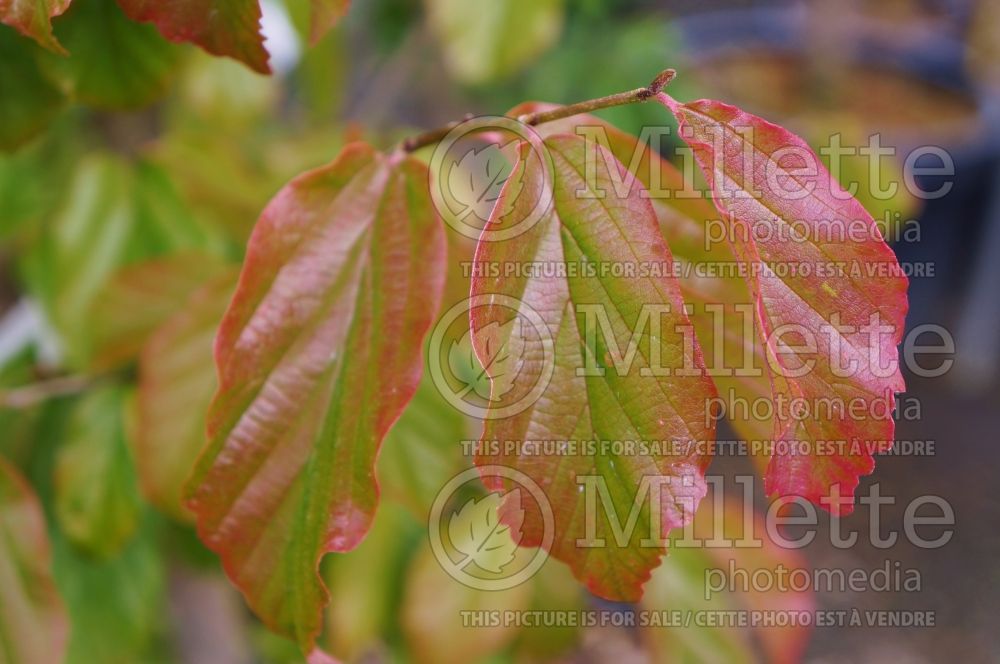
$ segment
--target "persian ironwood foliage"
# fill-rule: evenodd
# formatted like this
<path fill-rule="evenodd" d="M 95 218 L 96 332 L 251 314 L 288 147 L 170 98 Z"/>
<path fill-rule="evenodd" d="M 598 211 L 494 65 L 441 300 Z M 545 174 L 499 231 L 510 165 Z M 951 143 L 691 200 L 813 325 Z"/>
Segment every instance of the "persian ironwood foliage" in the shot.
<path fill-rule="evenodd" d="M 586 181 L 588 145 L 580 136 L 556 135 L 543 144 L 554 165 L 550 183 L 538 157 L 525 143 L 510 181 L 521 185 L 505 188 L 484 233 L 498 233 L 521 224 L 541 197 L 551 197 L 554 205 L 531 229 L 507 241 L 481 240 L 475 259 L 480 266 L 524 263 L 584 266 L 588 263 L 665 266 L 662 276 L 630 278 L 588 276 L 586 270 L 565 270 L 580 277 L 527 278 L 473 278 L 472 297 L 504 296 L 538 313 L 547 329 L 547 336 L 524 338 L 515 326 L 498 324 L 508 315 L 501 306 L 473 309 L 472 329 L 493 329 L 495 335 L 473 335 L 480 358 L 488 357 L 487 347 L 524 346 L 521 355 L 532 358 L 554 357 L 554 362 L 531 361 L 516 377 L 529 384 L 543 379 L 542 372 L 553 372 L 543 393 L 528 409 L 507 417 L 487 417 L 483 440 L 530 441 L 542 434 L 550 440 L 675 440 L 676 454 L 570 456 L 558 460 L 546 455 L 534 456 L 479 454 L 475 462 L 483 466 L 498 464 L 521 470 L 543 487 L 554 511 L 555 531 L 552 554 L 570 564 L 576 576 L 598 595 L 623 600 L 636 600 L 665 547 L 638 546 L 639 540 L 652 537 L 645 518 L 627 546 L 615 546 L 609 527 L 603 520 L 595 533 L 586 533 L 587 510 L 576 477 L 597 475 L 605 479 L 615 504 L 630 504 L 644 476 L 655 475 L 670 479 L 660 494 L 661 533 L 688 522 L 706 491 L 703 473 L 709 459 L 704 453 L 704 443 L 714 438 L 714 425 L 706 424 L 703 409 L 715 394 L 697 347 L 684 342 L 683 331 L 690 328 L 677 281 L 668 276 L 672 258 L 659 230 L 656 216 L 640 182 L 607 152 L 598 157 L 596 179 Z M 634 365 L 622 373 L 607 359 L 627 348 L 651 306 L 664 313 L 660 337 L 649 336 L 639 344 Z M 578 304 L 607 310 L 611 331 L 585 338 L 586 320 Z M 541 545 L 544 526 L 538 518 L 523 526 L 523 546 Z M 660 366 L 677 369 L 690 364 L 688 375 L 658 375 L 650 370 L 656 357 Z M 627 194 L 616 196 L 609 169 L 627 182 Z M 606 540 L 607 547 L 583 548 L 577 542 L 588 536 Z M 600 187 L 606 194 L 602 197 L 580 194 L 588 187 Z M 483 476 L 491 489 L 503 488 L 499 477 Z M 580 369 L 596 365 L 602 368 L 582 377 Z M 490 274 L 484 268 L 473 274 Z M 541 347 L 550 338 L 551 348 Z"/>
<path fill-rule="evenodd" d="M 682 105 L 661 92 L 659 100 L 678 116 L 681 134 L 692 147 L 713 192 L 712 200 L 731 226 L 726 239 L 740 263 L 754 267 L 745 272 L 753 301 L 756 331 L 767 355 L 772 397 L 816 405 L 830 398 L 847 405 L 860 398 L 868 405 L 863 416 L 840 409 L 815 409 L 817 417 L 776 417 L 773 425 L 772 440 L 810 444 L 804 454 L 796 444 L 783 447 L 793 451 L 775 454 L 767 468 L 764 487 L 769 494 L 801 496 L 839 514 L 853 510 L 853 494 L 860 478 L 874 469 L 873 453 L 890 450 L 894 433 L 893 406 L 896 394 L 905 389 L 898 356 L 907 306 L 907 280 L 871 216 L 857 200 L 841 188 L 804 141 L 787 130 L 725 103 L 707 100 Z M 860 222 L 864 227 L 864 242 L 823 229 L 847 229 Z M 839 453 L 817 451 L 816 441 L 845 441 L 848 445 Z M 836 266 L 826 271 L 796 272 L 789 268 Z M 830 500 L 831 496 L 845 496 L 845 501 Z"/>
<path fill-rule="evenodd" d="M 716 421 L 707 407 L 733 399 L 864 402 L 863 417 L 841 410 L 805 418 L 777 415 L 765 422 L 732 422 L 743 437 L 798 443 L 763 460 L 767 494 L 804 497 L 838 514 L 849 513 L 857 483 L 893 441 L 893 399 L 904 387 L 897 354 L 907 308 L 907 281 L 868 211 L 837 185 L 801 137 L 732 106 L 708 99 L 685 104 L 661 93 L 657 98 L 676 117 L 709 186 L 706 195 L 672 196 L 686 184 L 679 171 L 640 140 L 586 115 L 538 126 L 542 146 L 517 144 L 511 169 L 486 173 L 493 186 L 474 211 L 488 217 L 473 265 L 620 264 L 661 266 L 654 276 L 568 270 L 555 276 L 522 270 L 500 277 L 483 268 L 457 289 L 475 298 L 515 300 L 541 322 L 541 337 L 511 323 L 498 304 L 472 309 L 467 332 L 446 358 L 454 373 L 476 376 L 470 387 L 489 404 L 481 440 L 668 441 L 657 453 L 542 456 L 495 453 L 483 444 L 475 456 L 489 494 L 454 521 L 461 528 L 482 512 L 504 548 L 544 546 L 593 592 L 611 600 L 639 602 L 649 579 L 657 600 L 670 601 L 654 573 L 668 547 L 656 537 L 691 522 L 705 491 Z M 163 203 L 135 199 L 125 165 L 109 157 L 79 167 L 74 197 L 52 245 L 53 323 L 64 335 L 95 314 L 105 327 L 72 337 L 67 356 L 82 367 L 117 368 L 138 357 L 138 395 L 112 387 L 85 400 L 71 418 L 73 440 L 58 457 L 55 516 L 69 540 L 99 555 L 120 547 L 137 528 L 138 494 L 179 521 L 190 520 L 265 625 L 296 640 L 312 662 L 328 661 L 314 648 L 328 594 L 318 570 L 325 553 L 351 551 L 365 539 L 379 506 L 376 460 L 382 444 L 409 445 L 408 428 L 428 437 L 464 434 L 464 419 L 407 411 L 421 382 L 425 337 L 440 308 L 448 270 L 445 231 L 428 191 L 429 169 L 415 157 L 354 142 L 331 164 L 294 178 L 269 203 L 254 228 L 238 282 L 222 260 L 151 261 L 119 269 L 110 263 L 83 279 L 73 269 L 94 246 L 127 261 L 134 227 L 162 227 L 164 244 L 184 246 L 195 231 L 156 222 Z M 18 145 L 67 97 L 101 108 L 135 107 L 157 99 L 170 82 L 181 41 L 239 60 L 257 72 L 270 72 L 258 0 L 0 0 L 0 20 L 54 53 L 19 61 L 15 33 L 0 34 L 0 90 L 23 104 L 0 111 L 0 145 Z M 442 40 L 445 60 L 461 80 L 478 83 L 515 70 L 554 40 L 562 20 L 563 1 L 487 3 L 428 1 L 429 26 Z M 66 621 L 47 572 L 48 549 L 42 513 L 22 480 L 0 461 L 0 572 L 19 611 L 0 613 L 0 636 L 21 632 L 19 661 L 44 661 L 42 643 L 63 645 Z M 642 506 L 635 528 L 623 542 L 606 515 L 590 530 L 580 476 L 600 477 L 615 513 L 628 515 L 649 477 L 663 482 L 658 504 Z M 513 467 L 543 488 L 555 518 L 550 543 L 536 513 L 523 510 L 489 466 Z M 349 0 L 310 0 L 310 40 L 318 41 L 347 11 Z M 409 594 L 435 594 L 443 575 L 423 549 Z M 735 275 L 700 280 L 674 266 L 730 262 L 743 268 Z M 430 478 L 395 491 L 423 507 L 438 486 Z M 411 456 L 398 450 L 383 459 L 384 479 L 406 474 Z M 501 396 L 527 393 L 542 385 L 529 407 L 506 415 Z M 703 247 L 706 221 L 720 214 L 727 242 Z M 823 237 L 830 223 L 863 226 L 865 239 Z M 550 203 L 523 232 L 496 241 L 497 232 L 520 226 L 541 199 Z M 435 626 L 417 610 L 408 612 L 406 631 L 422 636 Z M 848 267 L 823 275 L 786 268 L 827 263 Z M 125 413 L 134 413 L 139 430 L 127 446 Z M 552 106 L 528 102 L 508 113 L 514 117 Z M 659 317 L 657 334 L 639 334 L 651 314 Z M 504 599 L 528 606 L 528 586 Z M 426 380 L 414 405 L 435 397 Z M 832 454 L 821 441 L 846 442 Z M 580 547 L 587 538 L 604 540 L 601 547 Z M 451 186 L 464 183 L 460 163 Z M 529 30 L 516 18 L 532 14 Z"/>
<path fill-rule="evenodd" d="M 638 140 L 585 115 L 540 128 L 543 150 L 523 142 L 475 253 L 476 264 L 657 264 L 729 261 L 743 266 L 738 277 L 703 282 L 675 276 L 675 270 L 628 277 L 568 270 L 551 277 L 515 269 L 510 277 L 473 269 L 472 298 L 495 298 L 497 304 L 472 309 L 468 338 L 492 383 L 493 397 L 545 387 L 528 408 L 505 415 L 498 399 L 490 399 L 482 440 L 670 440 L 670 452 L 613 456 L 603 452 L 571 457 L 498 455 L 483 446 L 475 460 L 490 491 L 511 488 L 487 469 L 500 463 L 524 473 L 542 487 L 553 508 L 555 535 L 547 544 L 537 514 L 497 501 L 500 524 L 517 533 L 519 546 L 545 546 L 594 592 L 613 600 L 637 601 L 666 548 L 647 544 L 654 537 L 646 505 L 631 536 L 622 542 L 606 517 L 588 532 L 578 477 L 601 477 L 615 511 L 626 515 L 649 477 L 663 482 L 657 512 L 661 534 L 690 521 L 703 495 L 715 425 L 706 408 L 724 386 L 767 399 L 840 397 L 888 407 L 861 421 L 838 415 L 807 420 L 774 418 L 772 438 L 813 443 L 833 438 L 859 444 L 832 454 L 776 454 L 766 467 L 766 489 L 769 494 L 802 496 L 837 513 L 848 513 L 859 476 L 872 471 L 872 454 L 891 445 L 893 393 L 903 389 L 896 353 L 906 308 L 906 281 L 865 208 L 837 186 L 801 138 L 719 101 L 682 104 L 663 96 L 703 168 L 712 193 L 687 199 L 671 197 L 684 183 L 680 173 Z M 386 156 L 353 144 L 330 166 L 292 181 L 269 205 L 255 231 L 238 289 L 217 338 L 216 357 L 221 383 L 208 420 L 211 441 L 194 477 L 189 504 L 198 514 L 199 532 L 266 623 L 311 650 L 324 597 L 315 569 L 323 552 L 350 550 L 362 540 L 377 505 L 373 466 L 379 442 L 412 395 L 421 369 L 419 346 L 436 309 L 445 259 L 440 227 L 428 197 L 426 168 L 397 152 Z M 693 245 L 711 211 L 709 197 L 733 232 L 730 243 L 706 251 Z M 816 240 L 809 233 L 829 221 L 862 223 L 871 231 L 867 240 Z M 545 329 L 534 337 L 499 314 L 504 297 L 532 311 Z M 788 264 L 815 263 L 833 259 L 855 268 L 836 278 L 785 270 Z M 744 227 L 805 224 L 805 237 L 769 233 L 784 240 L 763 243 Z M 650 306 L 668 319 L 657 334 L 637 335 Z M 607 319 L 596 334 L 584 334 L 588 307 L 601 307 Z M 538 199 L 552 202 L 536 223 L 497 242 L 536 210 Z M 760 370 L 755 380 L 733 379 L 731 365 L 735 364 Z M 744 306 L 753 316 L 712 318 L 713 306 L 731 312 Z M 809 345 L 790 338 L 789 326 L 822 341 Z M 517 358 L 516 376 L 493 360 L 501 355 Z M 603 139 L 581 137 L 583 126 L 607 128 Z M 632 367 L 618 367 L 621 353 L 635 343 Z M 785 162 L 790 150 L 816 167 Z M 603 539 L 601 548 L 579 547 L 586 537 Z M 847 499 L 831 503 L 823 499 L 838 492 Z"/>
<path fill-rule="evenodd" d="M 379 444 L 415 392 L 422 372 L 422 340 L 438 307 L 444 282 L 445 235 L 426 188 L 427 170 L 419 161 L 398 154 L 384 155 L 363 144 L 352 144 L 330 165 L 302 175 L 285 187 L 265 209 L 250 239 L 242 275 L 215 342 L 220 387 L 208 415 L 208 445 L 197 465 L 187 498 L 203 541 L 221 556 L 226 571 L 264 621 L 275 630 L 295 638 L 309 652 L 320 627 L 320 609 L 327 599 L 317 569 L 324 552 L 352 550 L 370 527 L 379 496 L 374 473 Z"/>

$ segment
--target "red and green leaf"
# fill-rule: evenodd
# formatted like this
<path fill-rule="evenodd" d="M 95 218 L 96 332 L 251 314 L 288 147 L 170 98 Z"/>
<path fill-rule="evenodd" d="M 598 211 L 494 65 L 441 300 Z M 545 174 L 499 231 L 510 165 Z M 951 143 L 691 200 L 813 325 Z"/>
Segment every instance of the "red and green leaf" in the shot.
<path fill-rule="evenodd" d="M 583 114 L 537 126 L 535 130 L 543 136 L 559 133 L 576 133 L 581 126 L 606 138 L 606 147 L 650 190 L 651 202 L 674 260 L 688 314 L 704 354 L 706 368 L 715 385 L 729 423 L 744 442 L 766 440 L 773 429 L 772 418 L 748 411 L 739 405 L 769 398 L 771 387 L 763 344 L 752 332 L 754 317 L 750 292 L 745 281 L 736 275 L 714 270 L 718 266 L 731 265 L 735 260 L 731 248 L 724 242 L 706 243 L 706 222 L 718 217 L 715 208 L 672 163 L 662 158 L 645 142 L 592 115 Z M 524 114 L 552 109 L 557 105 L 538 102 L 526 102 L 510 110 L 507 115 L 515 118 Z M 770 457 L 765 451 L 748 444 L 747 449 L 763 476 Z"/>
<path fill-rule="evenodd" d="M 188 506 L 196 513 L 200 538 L 222 557 L 225 569 L 258 615 L 275 631 L 294 637 L 308 653 L 320 628 L 320 609 L 327 597 L 316 568 L 325 552 L 354 549 L 369 528 L 379 498 L 374 469 L 379 444 L 415 392 L 422 370 L 421 347 L 443 291 L 444 234 L 427 192 L 427 170 L 421 163 L 397 154 L 383 156 L 364 144 L 352 144 L 331 164 L 293 179 L 266 207 L 251 237 L 239 285 L 219 330 L 215 352 L 220 387 L 207 418 L 208 442 L 189 485 Z"/>
<path fill-rule="evenodd" d="M 664 546 L 640 546 L 640 540 L 665 534 L 672 528 L 687 522 L 705 491 L 703 472 L 709 460 L 700 444 L 714 439 L 714 427 L 704 421 L 705 403 L 715 395 L 696 342 L 683 332 L 690 329 L 677 281 L 670 275 L 671 254 L 657 227 L 657 218 L 641 184 L 608 152 L 575 136 L 553 136 L 544 141 L 554 165 L 552 182 L 547 182 L 539 157 L 524 149 L 510 179 L 521 185 L 504 189 L 484 234 L 520 223 L 549 188 L 555 204 L 530 230 L 504 242 L 479 241 L 474 275 L 490 275 L 487 264 L 532 263 L 578 265 L 577 276 L 532 276 L 517 270 L 517 277 L 476 276 L 471 287 L 473 296 L 499 295 L 514 298 L 540 315 L 553 342 L 548 350 L 540 335 L 525 335 L 508 323 L 504 308 L 490 305 L 473 309 L 471 322 L 474 332 L 492 326 L 496 339 L 473 333 L 481 360 L 487 352 L 486 345 L 519 347 L 526 360 L 516 379 L 522 388 L 544 378 L 546 361 L 551 362 L 552 377 L 541 396 L 526 410 L 504 419 L 487 419 L 483 441 L 663 441 L 665 454 L 537 456 L 478 453 L 478 465 L 504 464 L 525 473 L 543 488 L 553 510 L 555 531 L 550 553 L 564 561 L 595 594 L 618 600 L 636 600 L 664 551 Z M 576 541 L 585 537 L 585 498 L 577 478 L 586 475 L 603 477 L 620 523 L 624 523 L 646 479 L 668 478 L 660 493 L 660 532 L 651 534 L 648 500 L 627 543 L 616 540 L 607 516 L 597 516 L 597 537 L 606 540 L 606 547 L 581 548 Z M 658 275 L 627 278 L 588 275 L 586 263 L 656 265 L 664 269 Z M 608 316 L 611 339 L 600 329 L 589 335 L 584 332 L 585 318 L 577 304 L 598 304 Z M 528 510 L 522 530 L 522 546 L 542 545 L 544 525 L 535 510 Z M 636 334 L 635 361 L 623 371 L 612 365 L 612 341 L 622 353 Z M 642 328 L 644 305 L 660 307 L 660 335 L 647 334 Z M 687 368 L 686 375 L 647 373 L 657 355 L 663 368 Z M 586 181 L 588 150 L 595 156 L 596 181 Z M 604 368 L 603 375 L 580 375 L 580 370 L 596 364 Z M 604 198 L 577 194 L 595 186 L 605 190 Z M 489 489 L 501 489 L 499 478 L 483 474 Z M 628 187 L 622 195 L 612 183 L 612 175 Z M 491 402 L 491 410 L 509 405 L 503 398 Z M 510 516 L 503 506 L 500 513 L 507 524 Z M 519 398 L 523 389 L 514 389 L 511 398 Z"/>
<path fill-rule="evenodd" d="M 3 661 L 24 664 L 45 664 L 61 660 L 65 652 L 68 629 L 65 607 L 57 592 L 51 571 L 52 555 L 41 506 L 28 484 L 8 462 L 0 458 L 0 587 L 3 595 L 0 601 L 0 650 L 3 654 Z"/>
<path fill-rule="evenodd" d="M 192 42 L 212 54 L 231 57 L 243 62 L 256 71 L 269 74 L 268 54 L 264 47 L 260 30 L 261 10 L 257 0 L 181 0 L 166 2 L 159 0 L 117 0 L 129 17 L 136 21 L 154 23 L 164 37 L 175 42 Z"/>
<path fill-rule="evenodd" d="M 52 30 L 51 19 L 62 14 L 69 7 L 71 0 L 0 0 L 0 22 L 15 28 L 23 34 L 32 38 L 45 48 L 64 55 L 67 53 L 53 35 Z"/>
<path fill-rule="evenodd" d="M 764 481 L 768 494 L 799 495 L 839 513 L 849 513 L 853 507 L 821 500 L 835 493 L 851 497 L 861 476 L 874 470 L 873 453 L 890 449 L 894 430 L 892 411 L 895 394 L 905 389 L 896 351 L 904 330 L 907 282 L 891 249 L 884 242 L 871 215 L 836 183 L 806 143 L 789 131 L 722 102 L 703 100 L 684 105 L 661 93 L 658 99 L 678 117 L 682 138 L 689 143 L 713 191 L 713 202 L 730 225 L 729 243 L 735 257 L 744 265 L 755 310 L 755 331 L 767 354 L 772 396 L 808 405 L 811 417 L 792 418 L 786 409 L 776 409 L 772 438 L 776 441 L 795 441 L 808 447 L 807 453 L 780 453 L 772 456 Z M 847 229 L 861 224 L 867 233 L 864 240 L 823 230 L 831 225 Z M 862 417 L 846 407 L 823 410 L 820 405 L 832 399 L 844 404 L 864 403 L 867 407 Z M 823 441 L 844 441 L 843 450 L 817 447 Z M 792 270 L 802 266 L 811 268 L 808 276 Z M 806 232 L 787 232 L 794 223 Z M 885 330 L 867 328 L 874 322 Z"/>

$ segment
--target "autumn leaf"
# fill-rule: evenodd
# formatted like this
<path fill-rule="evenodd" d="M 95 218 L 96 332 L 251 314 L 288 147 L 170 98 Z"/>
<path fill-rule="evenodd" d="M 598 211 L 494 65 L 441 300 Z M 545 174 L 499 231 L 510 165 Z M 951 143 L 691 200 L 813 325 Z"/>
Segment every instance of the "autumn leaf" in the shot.
<path fill-rule="evenodd" d="M 187 505 L 196 513 L 199 536 L 222 558 L 224 568 L 260 618 L 276 632 L 294 637 L 304 652 L 310 652 L 320 625 L 320 610 L 328 598 L 317 571 L 323 553 L 353 549 L 367 532 L 379 498 L 374 466 L 380 442 L 415 392 L 422 369 L 421 348 L 443 290 L 445 237 L 427 191 L 426 166 L 400 154 L 382 155 L 362 143 L 348 145 L 334 163 L 299 176 L 278 193 L 262 214 L 251 237 L 239 284 L 219 330 L 214 351 L 220 386 L 207 417 L 208 444 L 189 484 Z"/>
<path fill-rule="evenodd" d="M 164 37 L 175 42 L 193 42 L 211 54 L 231 57 L 241 61 L 260 73 L 270 73 L 268 54 L 264 47 L 260 29 L 261 11 L 257 0 L 188 0 L 184 2 L 164 2 L 160 0 L 117 0 L 125 13 L 135 21 L 154 23 Z"/>
<path fill-rule="evenodd" d="M 69 6 L 72 0 L 3 0 L 0 4 L 0 22 L 13 27 L 23 34 L 32 38 L 42 46 L 61 55 L 67 55 L 66 50 L 61 46 L 52 33 L 51 19 L 62 14 Z"/>
<path fill-rule="evenodd" d="M 514 559 L 520 537 L 520 528 L 524 518 L 524 510 L 520 506 L 520 489 L 515 489 L 507 497 L 495 492 L 479 499 L 471 498 L 449 521 L 449 537 L 456 550 L 465 556 L 458 564 L 461 569 L 472 563 L 486 571 L 498 574 Z M 512 516 L 505 523 L 501 523 L 498 516 L 499 507 L 505 498 L 509 503 Z"/>
<path fill-rule="evenodd" d="M 851 513 L 854 504 L 829 501 L 833 493 L 852 498 L 860 477 L 874 470 L 873 452 L 889 450 L 894 435 L 893 409 L 895 394 L 905 389 L 897 355 L 907 309 L 907 280 L 868 211 L 838 185 L 804 140 L 786 130 L 730 105 L 707 99 L 684 105 L 661 93 L 658 99 L 679 118 L 681 136 L 689 143 L 713 191 L 713 202 L 728 223 L 727 241 L 736 259 L 745 266 L 754 308 L 755 331 L 766 352 L 772 397 L 812 405 L 840 401 L 844 408 L 813 408 L 814 417 L 775 417 L 771 436 L 774 441 L 796 441 L 808 446 L 806 453 L 785 452 L 773 455 L 764 478 L 768 494 L 803 496 L 837 514 Z M 844 451 L 819 451 L 820 441 L 845 441 Z M 864 237 L 824 232 L 824 228 L 863 229 Z M 866 406 L 860 416 L 845 406 L 854 402 Z M 817 271 L 792 270 L 803 265 Z M 803 229 L 793 235 L 788 229 Z"/>
<path fill-rule="evenodd" d="M 767 440 L 774 426 L 771 418 L 756 416 L 738 407 L 742 403 L 760 403 L 759 399 L 770 399 L 770 381 L 763 344 L 752 332 L 753 310 L 749 288 L 741 277 L 714 270 L 716 266 L 734 264 L 735 258 L 726 242 L 706 243 L 706 223 L 717 218 L 715 207 L 672 163 L 660 157 L 647 142 L 621 130 L 593 115 L 583 114 L 536 126 L 535 130 L 543 137 L 563 133 L 595 136 L 648 190 L 661 232 L 678 267 L 679 283 L 689 318 L 704 354 L 706 369 L 711 376 L 728 422 L 743 441 Z M 515 118 L 525 114 L 557 108 L 556 104 L 525 102 L 508 111 L 507 116 Z M 753 461 L 763 476 L 769 459 L 767 451 L 748 446 Z"/>
<path fill-rule="evenodd" d="M 0 652 L 4 653 L 4 661 L 20 664 L 45 664 L 62 660 L 67 643 L 68 623 L 65 608 L 57 592 L 51 571 L 52 555 L 41 505 L 27 483 L 7 461 L 0 457 L 0 586 L 4 595 L 0 607 Z"/>
<path fill-rule="evenodd" d="M 672 275 L 670 254 L 642 185 L 607 151 L 577 136 L 557 135 L 544 140 L 553 164 L 554 181 L 547 183 L 539 156 L 523 145 L 515 171 L 525 184 L 514 199 L 505 188 L 487 228 L 490 232 L 520 223 L 532 212 L 545 187 L 552 187 L 555 204 L 531 229 L 504 242 L 479 242 L 471 295 L 512 297 L 541 316 L 553 344 L 549 349 L 542 338 L 525 338 L 524 358 L 532 358 L 517 375 L 517 384 L 529 387 L 551 371 L 551 378 L 536 402 L 518 414 L 503 419 L 487 417 L 482 441 L 537 442 L 537 438 L 562 441 L 660 441 L 664 446 L 656 453 L 599 449 L 561 456 L 494 453 L 484 445 L 475 458 L 479 466 L 505 465 L 524 473 L 543 488 L 555 514 L 552 555 L 566 563 L 592 592 L 611 599 L 633 601 L 642 595 L 642 585 L 666 549 L 661 539 L 671 528 L 687 523 L 704 492 L 705 441 L 714 440 L 714 426 L 704 420 L 705 403 L 715 395 L 696 342 L 691 337 L 678 284 Z M 587 536 L 584 476 L 605 484 L 616 516 L 623 520 L 653 482 L 657 482 L 659 522 L 651 525 L 651 501 L 645 501 L 630 533 L 617 533 L 610 515 L 598 516 L 592 525 L 603 546 L 586 547 L 577 544 Z M 510 262 L 565 265 L 567 270 L 538 273 L 516 270 L 511 275 L 491 276 L 487 266 Z M 530 511 L 525 518 L 521 546 L 540 546 L 544 540 L 544 521 Z M 510 317 L 503 307 L 485 306 L 472 310 L 474 330 Z M 624 264 L 655 266 L 655 271 L 624 276 L 585 267 Z M 613 357 L 634 344 L 630 366 L 614 367 Z M 589 327 L 587 310 L 605 314 L 607 327 Z M 492 474 L 484 478 L 490 491 L 502 489 L 505 484 Z M 596 155 L 595 180 L 587 180 L 588 154 Z M 611 183 L 613 176 L 625 181 L 627 188 L 620 197 Z M 658 313 L 659 333 L 650 333 L 651 308 Z M 655 357 L 662 368 L 687 371 L 653 371 Z M 596 186 L 606 191 L 603 198 L 592 195 Z M 474 338 L 479 356 L 488 350 Z"/>

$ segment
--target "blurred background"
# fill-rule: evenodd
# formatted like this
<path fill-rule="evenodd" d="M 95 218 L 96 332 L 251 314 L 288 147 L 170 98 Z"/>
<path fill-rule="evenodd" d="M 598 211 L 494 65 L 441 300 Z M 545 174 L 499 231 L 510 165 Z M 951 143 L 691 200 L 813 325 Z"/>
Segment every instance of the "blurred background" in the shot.
<path fill-rule="evenodd" d="M 1000 650 L 996 479 L 1000 358 L 1000 4 L 994 0 L 853 0 L 800 2 L 712 0 L 356 0 L 346 18 L 316 46 L 308 45 L 306 0 L 263 0 L 264 30 L 274 75 L 264 78 L 239 63 L 165 41 L 153 27 L 128 21 L 113 0 L 78 0 L 54 24 L 56 36 L 72 55 L 63 59 L 0 24 L 0 452 L 26 475 L 44 506 L 58 590 L 70 613 L 69 662 L 301 662 L 294 646 L 260 627 L 195 536 L 179 500 L 180 486 L 201 443 L 204 410 L 214 390 L 210 341 L 233 286 L 246 239 L 263 205 L 291 176 L 331 160 L 345 142 L 362 137 L 385 149 L 407 135 L 472 114 L 499 114 L 525 100 L 568 103 L 641 86 L 668 65 L 680 72 L 669 92 L 683 102 L 707 96 L 732 103 L 796 131 L 818 148 L 839 132 L 845 144 L 864 145 L 873 133 L 898 152 L 879 166 L 883 182 L 905 182 L 909 152 L 920 145 L 944 148 L 955 160 L 955 176 L 917 177 L 925 192 L 951 181 L 948 194 L 928 201 L 900 191 L 889 198 L 860 197 L 875 218 L 918 230 L 893 242 L 900 262 L 933 271 L 911 279 L 909 327 L 940 325 L 955 339 L 950 370 L 938 377 L 906 379 L 920 415 L 899 423 L 898 439 L 934 441 L 934 456 L 886 456 L 859 490 L 876 484 L 897 503 L 882 509 L 884 521 L 898 524 L 910 499 L 939 494 L 953 506 L 958 523 L 952 542 L 934 551 L 913 547 L 833 549 L 822 536 L 801 552 L 768 551 L 762 566 L 791 556 L 797 565 L 878 568 L 888 559 L 921 571 L 922 590 L 908 593 L 809 593 L 809 597 L 725 597 L 722 605 L 932 609 L 938 622 L 934 628 L 820 628 L 809 630 L 641 630 L 624 628 L 466 629 L 455 619 L 458 608 L 605 608 L 551 560 L 532 584 L 504 593 L 476 593 L 446 579 L 428 551 L 424 526 L 428 503 L 445 478 L 467 465 L 454 441 L 477 437 L 477 425 L 452 412 L 427 385 L 386 442 L 378 470 L 386 498 L 373 531 L 359 551 L 326 559 L 332 598 L 324 644 L 333 654 L 351 661 L 494 662 L 831 661 L 996 661 Z M 701 607 L 702 572 L 714 562 L 701 553 L 677 552 L 658 570 L 643 602 L 650 608 Z M 628 132 L 665 123 L 663 108 L 636 104 L 599 113 Z M 751 472 L 746 459 L 720 458 L 711 473 Z M 860 507 L 842 528 L 867 533 L 869 510 Z M 871 176 L 864 161 L 848 174 L 863 182 Z M 677 144 L 659 146 L 670 159 Z"/>

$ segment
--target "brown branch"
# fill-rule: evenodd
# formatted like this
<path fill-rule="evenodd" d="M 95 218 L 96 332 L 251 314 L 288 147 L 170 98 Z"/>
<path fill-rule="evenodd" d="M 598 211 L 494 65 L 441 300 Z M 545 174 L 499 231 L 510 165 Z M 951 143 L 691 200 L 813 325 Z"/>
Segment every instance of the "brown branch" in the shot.
<path fill-rule="evenodd" d="M 648 86 L 552 109 L 518 116 L 517 120 L 527 125 L 532 126 L 602 109 L 634 103 L 644 102 L 656 95 L 676 76 L 676 70 L 666 69 L 656 76 Z M 439 142 L 453 129 L 472 117 L 467 116 L 461 120 L 450 123 L 442 127 L 405 139 L 400 146 L 405 152 L 412 152 L 420 148 Z"/>
<path fill-rule="evenodd" d="M 23 386 L 4 390 L 0 390 L 0 408 L 21 410 L 26 409 L 52 398 L 74 394 L 84 391 L 96 381 L 93 377 L 74 375 L 54 378 Z"/>

